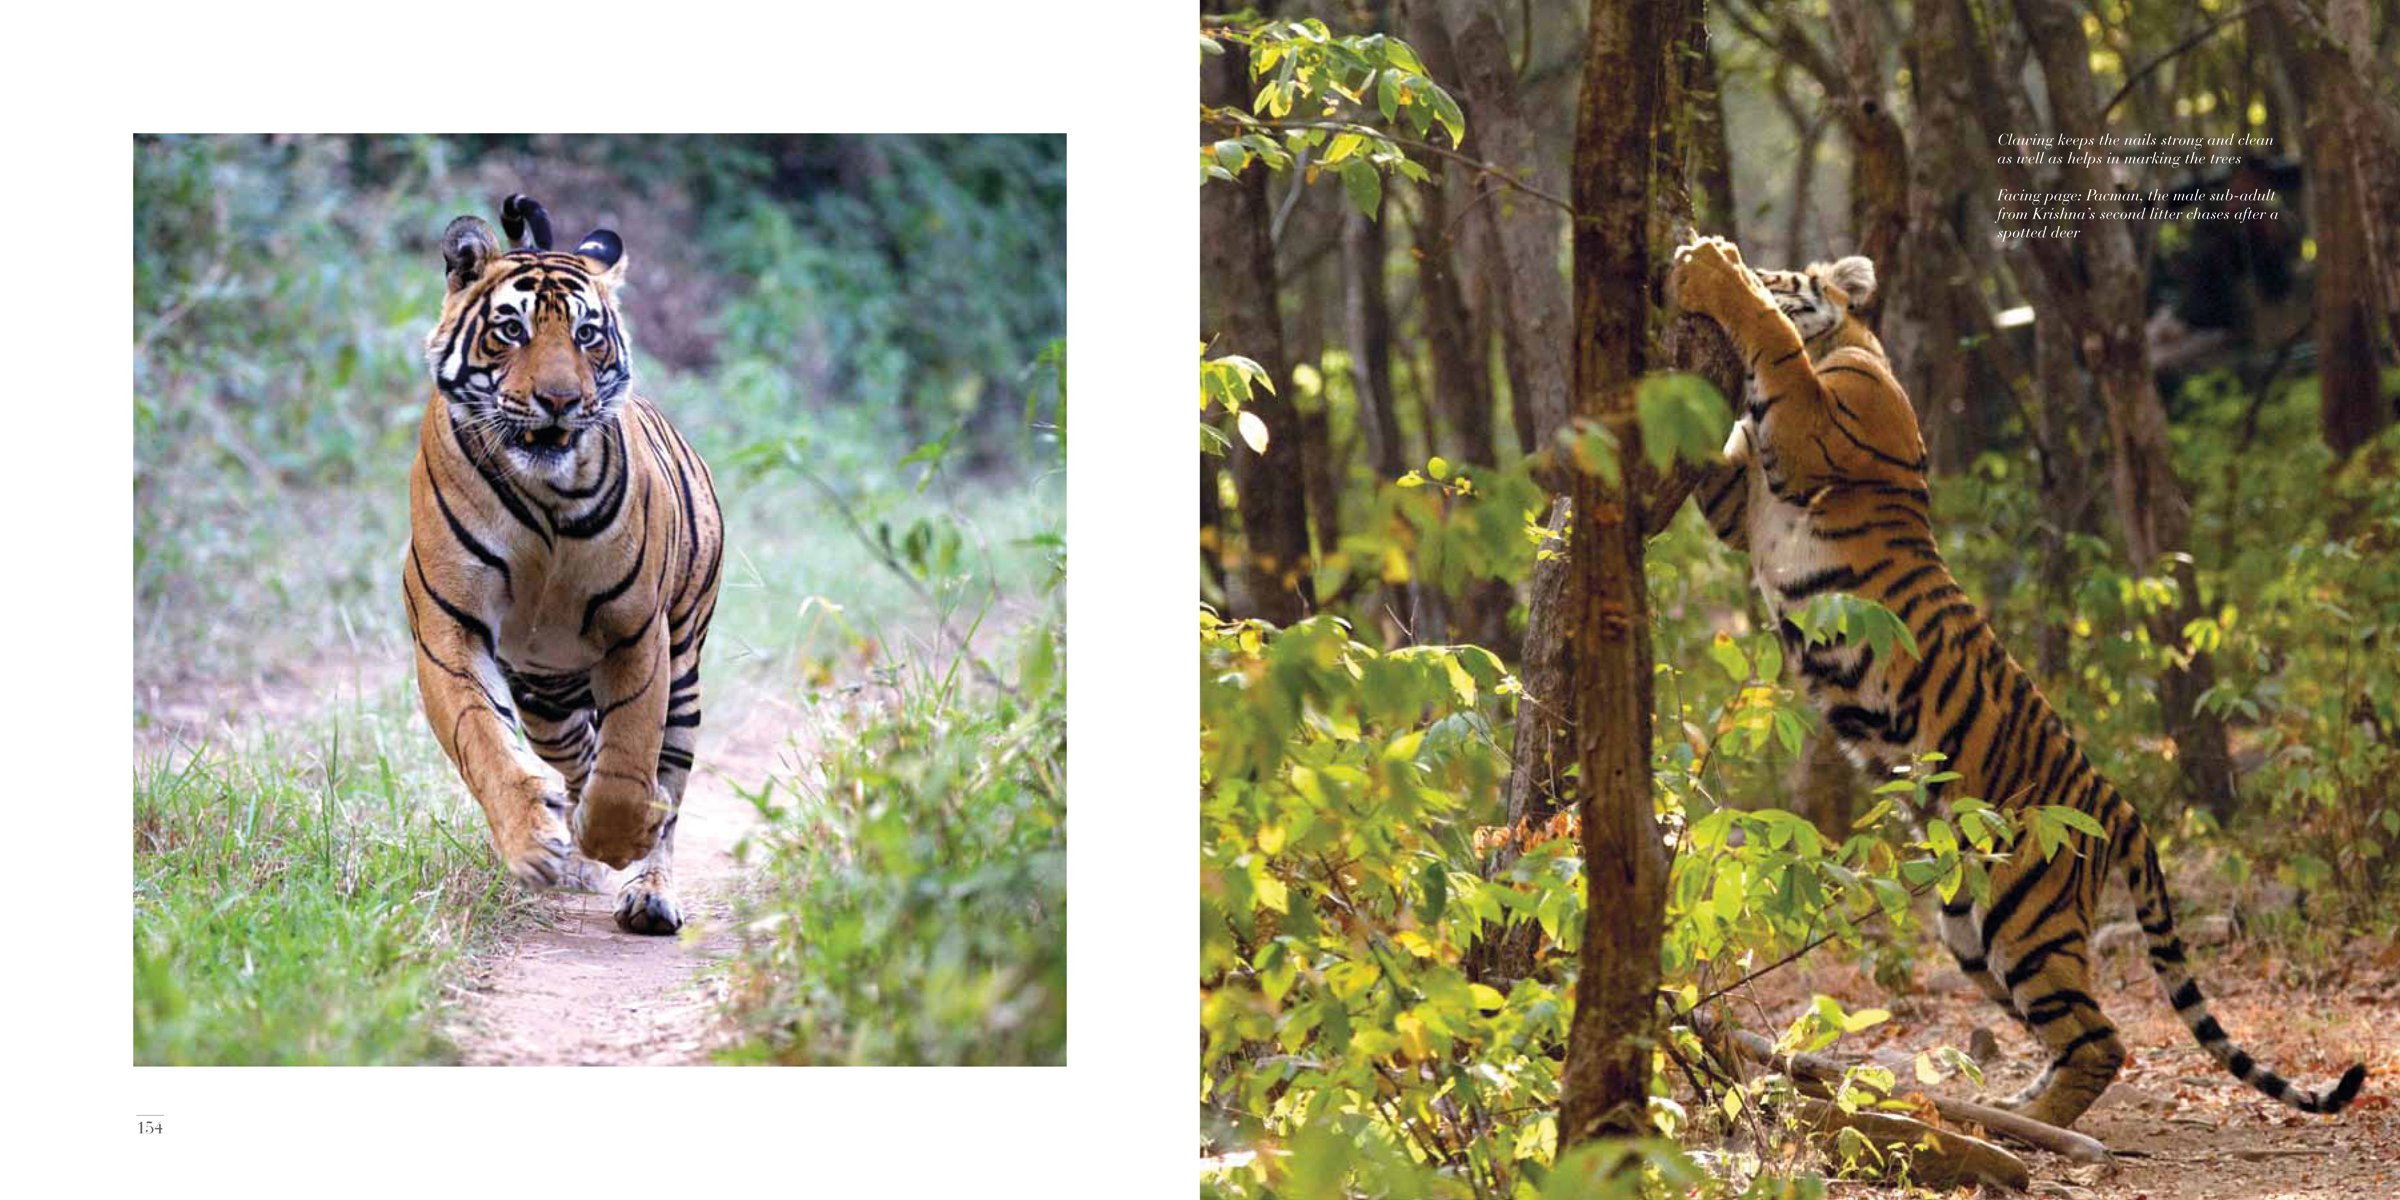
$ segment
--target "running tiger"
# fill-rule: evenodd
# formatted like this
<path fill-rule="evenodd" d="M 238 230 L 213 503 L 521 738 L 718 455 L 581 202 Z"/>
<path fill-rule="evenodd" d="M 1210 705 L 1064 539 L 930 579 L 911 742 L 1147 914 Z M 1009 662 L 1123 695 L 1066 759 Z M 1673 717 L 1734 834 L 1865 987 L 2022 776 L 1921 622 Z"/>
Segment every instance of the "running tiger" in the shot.
<path fill-rule="evenodd" d="M 503 252 L 486 221 L 463 215 L 441 237 L 448 286 L 440 320 L 425 344 L 433 382 L 411 475 L 411 538 L 402 579 L 423 707 L 433 731 L 485 813 L 496 850 L 514 876 L 536 886 L 597 884 L 596 862 L 630 870 L 619 890 L 614 919 L 627 932 L 671 935 L 683 922 L 670 871 L 678 804 L 691 771 L 700 718 L 699 661 L 717 596 L 722 522 L 707 467 L 650 402 L 632 393 L 632 371 L 615 300 L 627 266 L 619 236 L 597 229 L 567 253 L 553 252 L 548 214 L 527 196 L 511 195 L 501 209 L 511 248 Z"/>
<path fill-rule="evenodd" d="M 2114 1080 L 2128 1053 L 2088 991 L 2089 935 L 2104 883 L 2120 868 L 2149 941 L 2149 959 L 2172 1006 L 2203 1047 L 2238 1079 L 2307 1113 L 2336 1113 L 2357 1096 L 2366 1071 L 2353 1064 L 2330 1089 L 2296 1087 L 2237 1048 L 2212 1016 L 2188 970 L 2155 846 L 2131 805 L 2089 765 L 2068 730 L 1945 567 L 1932 537 L 1923 445 L 1910 403 L 1894 380 L 1880 342 L 1849 310 L 1875 287 L 1874 264 L 1861 256 L 1791 271 L 1751 271 L 1728 241 L 1704 237 L 1677 250 L 1669 291 L 1683 310 L 1712 318 L 1727 331 L 1752 374 L 1748 400 L 1726 447 L 1727 465 L 1695 494 L 1719 536 L 1750 554 L 1754 581 L 1777 619 L 1811 702 L 1853 761 L 1879 776 L 1929 750 L 1962 776 L 1948 786 L 2007 810 L 2063 803 L 2094 817 L 2109 834 L 2104 845 L 2080 838 L 2055 859 L 2044 860 L 2030 838 L 1991 870 L 1992 903 L 1978 907 L 1964 891 L 1942 909 L 1942 937 L 1966 975 L 2041 1041 L 2052 1056 L 2048 1068 L 2007 1103 L 2027 1117 L 2066 1127 L 2082 1116 Z M 1862 644 L 1805 647 L 1787 616 L 1813 596 L 1838 590 L 1880 602 L 1911 628 L 1920 652 L 1879 660 Z"/>

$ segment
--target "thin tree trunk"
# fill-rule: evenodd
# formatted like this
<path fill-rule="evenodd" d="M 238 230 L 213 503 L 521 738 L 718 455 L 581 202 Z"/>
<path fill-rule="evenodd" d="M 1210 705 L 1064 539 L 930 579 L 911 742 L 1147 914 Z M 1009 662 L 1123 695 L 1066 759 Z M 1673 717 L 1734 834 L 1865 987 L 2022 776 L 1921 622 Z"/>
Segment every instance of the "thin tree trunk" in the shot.
<path fill-rule="evenodd" d="M 1322 387 L 1312 396 L 1294 384 L 1290 397 L 1301 432 L 1303 488 L 1309 525 L 1317 547 L 1337 547 L 1340 543 L 1340 455 L 1333 441 L 1331 424 Z M 1326 345 L 1326 312 L 1334 306 L 1326 300 L 1330 284 L 1338 281 L 1332 264 L 1322 256 L 1304 265 L 1287 256 L 1278 286 L 1293 296 L 1290 319 L 1286 323 L 1288 356 L 1292 367 L 1322 364 Z M 1292 202 L 1304 209 L 1314 203 L 1329 207 L 1326 196 L 1302 190 Z M 1285 244 L 1298 236 L 1291 227 L 1302 222 L 1287 221 Z M 1296 189 L 1305 187 L 1297 178 L 1287 184 Z"/>
<path fill-rule="evenodd" d="M 1204 569 L 1211 584 L 1219 593 L 1225 589 L 1228 582 L 1223 555 L 1224 537 L 1219 471 L 1220 460 L 1204 451 L 1200 456 L 1200 540 Z"/>
<path fill-rule="evenodd" d="M 1350 358 L 1350 371 L 1370 465 L 1380 481 L 1395 480 L 1408 469 L 1411 456 L 1403 439 L 1392 376 L 1391 321 L 1385 277 L 1386 240 L 1380 207 L 1377 214 L 1362 214 L 1354 210 L 1344 212 L 1343 251 L 1345 310 L 1344 334 Z"/>
<path fill-rule="evenodd" d="M 1646 1135 L 1653 1128 L 1646 1112 L 1664 905 L 1665 858 L 1653 815 L 1649 762 L 1653 698 L 1641 517 L 1622 494 L 1591 475 L 1575 479 L 1572 608 L 1578 726 L 1581 835 L 1588 899 L 1560 1101 L 1559 1139 L 1562 1150 L 1598 1137 Z M 1575 149 L 1572 197 L 1580 217 L 1574 230 L 1575 384 L 1579 410 L 1616 428 L 1626 481 L 1641 461 L 1638 426 L 1630 421 L 1633 384 L 1645 368 L 1651 301 L 1653 172 L 1663 79 L 1673 47 L 1660 20 L 1647 19 L 1630 0 L 1593 0 Z"/>
<path fill-rule="evenodd" d="M 1553 449 L 1553 438 L 1571 411 L 1571 313 L 1560 260 L 1562 214 L 1551 206 L 1496 181 L 1480 179 L 1476 215 L 1491 224 L 1500 253 L 1508 307 L 1502 325 L 1520 450 L 1529 456 Z M 1488 0 L 1441 0 L 1440 6 L 1456 60 L 1461 93 L 1474 118 L 1468 135 L 1474 154 L 1554 195 L 1562 191 L 1556 167 L 1541 160 L 1502 29 Z M 1553 474 L 1546 482 L 1559 489 L 1563 482 Z"/>
<path fill-rule="evenodd" d="M 1422 209 L 1413 231 L 1418 267 L 1421 326 L 1437 410 L 1442 420 L 1441 452 L 1455 462 L 1488 468 L 1497 464 L 1490 378 L 1475 339 L 1474 323 L 1458 266 L 1459 242 L 1448 235 L 1452 224 L 1446 186 L 1424 186 L 1417 190 Z"/>
<path fill-rule="evenodd" d="M 1436 166 L 1434 184 L 1416 189 L 1421 204 L 1414 230 L 1423 333 L 1435 398 L 1429 407 L 1443 416 L 1442 453 L 1457 462 L 1485 468 L 1498 466 L 1494 393 L 1490 369 L 1488 330 L 1476 310 L 1480 282 L 1468 268 L 1475 234 L 1488 231 L 1488 222 L 1471 219 L 1466 207 L 1475 201 L 1471 174 L 1455 162 Z M 1510 662 L 1521 652 L 1509 634 L 1507 617 L 1515 602 L 1515 588 L 1506 580 L 1487 579 L 1471 583 L 1452 607 L 1446 637 L 1492 650 Z M 1457 79 L 1458 73 L 1449 33 L 1435 0 L 1402 0 L 1398 7 L 1403 29 L 1434 79 Z M 1421 613 L 1418 624 L 1422 633 L 1427 623 Z"/>
<path fill-rule="evenodd" d="M 1512 410 L 1521 452 L 1530 456 L 1553 449 L 1572 406 L 1570 356 L 1574 346 L 1568 286 L 1560 262 L 1561 215 L 1552 207 L 1487 179 L 1480 179 L 1468 221 L 1485 227 L 1503 303 L 1493 315 L 1501 329 Z M 1564 558 L 1538 563 L 1527 598 L 1527 617 L 1520 671 L 1527 693 L 1518 706 L 1509 789 L 1511 818 L 1556 812 L 1565 801 L 1562 783 L 1574 726 L 1571 649 L 1566 632 Z M 1564 190 L 1560 172 L 1539 158 L 1503 30 L 1487 0 L 1437 0 L 1470 121 L 1470 148 L 1484 159 L 1555 195 Z M 1566 489 L 1561 472 L 1536 472 L 1555 496 Z M 1563 500 L 1553 506 L 1553 521 L 1563 521 Z M 1522 975 L 1521 963 L 1504 964 L 1503 969 Z"/>
<path fill-rule="evenodd" d="M 2099 421 L 2088 383 L 2076 366 L 2072 332 L 2052 308 L 2052 317 L 2035 325 L 2038 384 L 2030 415 L 2041 450 L 2039 468 L 2045 517 L 2039 544 L 2039 578 L 2045 612 L 2071 612 L 2074 608 L 2075 563 L 2069 547 L 2072 534 L 2093 532 L 2096 492 L 2092 456 L 2087 433 Z M 2044 621 L 2037 639 L 2037 664 L 2044 680 L 2065 680 L 2070 663 L 2070 631 L 2063 621 Z"/>
<path fill-rule="evenodd" d="M 1786 214 L 1780 261 L 1799 264 L 1820 256 L 1814 244 L 1813 216 L 1814 190 L 1817 160 L 1828 121 L 1822 114 L 1811 114 L 1790 92 L 1788 73 L 1778 68 L 1771 78 L 1771 96 L 1792 126 L 1798 144 L 1793 159 L 1789 207 Z"/>
<path fill-rule="evenodd" d="M 1233 183 L 1212 183 L 1202 190 L 1202 337 L 1217 354 L 1239 354 L 1257 361 L 1276 381 L 1277 392 L 1256 391 L 1250 403 L 1271 434 L 1264 454 L 1237 439 L 1230 452 L 1242 546 L 1230 572 L 1227 604 L 1231 613 L 1285 625 L 1305 615 L 1313 605 L 1306 507 L 1302 483 L 1303 433 L 1287 395 L 1291 387 L 1279 317 L 1265 169 L 1255 167 Z M 1202 68 L 1204 101 L 1216 105 L 1245 104 L 1249 98 L 1246 53 L 1230 44 L 1223 55 L 1207 59 Z"/>
<path fill-rule="evenodd" d="M 2352 193 L 2331 181 L 2341 169 L 2317 173 L 2321 185 L 2309 189 L 2318 251 L 2314 297 L 2315 343 L 2319 351 L 2321 428 L 2325 442 L 2338 459 L 2345 459 L 2393 423 L 2392 405 L 2383 398 L 2376 353 L 2365 228 Z M 2306 125 L 2307 161 L 2313 168 L 2347 161 L 2343 125 L 2322 103 L 2312 106 Z"/>

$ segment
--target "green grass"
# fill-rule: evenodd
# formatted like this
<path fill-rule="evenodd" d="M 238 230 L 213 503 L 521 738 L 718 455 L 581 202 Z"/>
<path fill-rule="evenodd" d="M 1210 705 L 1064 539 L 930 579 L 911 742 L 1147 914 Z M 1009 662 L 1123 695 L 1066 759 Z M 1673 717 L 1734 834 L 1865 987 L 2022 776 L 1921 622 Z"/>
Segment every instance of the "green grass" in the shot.
<path fill-rule="evenodd" d="M 438 1027 L 443 985 L 468 955 L 526 912 L 522 895 L 507 887 L 487 847 L 482 816 L 456 797 L 448 766 L 429 737 L 404 720 L 413 697 L 394 689 L 381 703 L 327 716 L 302 731 L 261 730 L 237 747 L 144 753 L 134 783 L 135 923 L 135 1061 L 140 1064 L 373 1064 L 447 1062 L 456 1057 Z"/>

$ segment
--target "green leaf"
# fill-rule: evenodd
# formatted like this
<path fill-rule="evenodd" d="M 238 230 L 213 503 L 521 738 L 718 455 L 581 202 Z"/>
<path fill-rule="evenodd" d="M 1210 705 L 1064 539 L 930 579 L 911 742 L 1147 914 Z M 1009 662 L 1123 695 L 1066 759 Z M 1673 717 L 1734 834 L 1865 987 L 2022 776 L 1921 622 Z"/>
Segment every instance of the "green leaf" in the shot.
<path fill-rule="evenodd" d="M 1341 177 L 1346 191 L 1354 206 L 1371 219 L 1378 217 L 1382 183 L 1380 174 L 1370 162 L 1355 159 L 1341 166 Z"/>
<path fill-rule="evenodd" d="M 1721 393 L 1706 379 L 1694 374 L 1677 372 L 1646 376 L 1638 383 L 1635 401 L 1645 454 L 1656 469 L 1664 470 L 1679 458 L 1697 462 L 1714 462 L 1734 421 Z"/>
<path fill-rule="evenodd" d="M 1735 683 L 1741 683 L 1749 679 L 1750 665 L 1731 635 L 1719 631 L 1713 638 L 1706 652 L 1709 658 Z"/>
<path fill-rule="evenodd" d="M 2063 805 L 2046 805 L 2042 808 L 2062 825 L 2090 837 L 2103 838 L 2107 836 L 2105 828 L 2094 818 L 2078 809 Z"/>

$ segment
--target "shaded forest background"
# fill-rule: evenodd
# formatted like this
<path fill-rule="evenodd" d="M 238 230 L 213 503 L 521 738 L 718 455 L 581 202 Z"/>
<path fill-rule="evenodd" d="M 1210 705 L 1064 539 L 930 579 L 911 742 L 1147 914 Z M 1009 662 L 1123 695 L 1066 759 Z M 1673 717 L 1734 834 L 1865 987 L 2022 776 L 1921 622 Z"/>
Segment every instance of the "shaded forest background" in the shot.
<path fill-rule="evenodd" d="M 2391 642 L 2400 610 L 2400 375 L 2393 352 L 2400 301 L 2400 98 L 2391 85 L 2400 24 L 2390 2 L 2146 4 L 1971 0 L 1639 4 L 1394 0 L 1202 7 L 1201 86 L 1204 1144 L 1239 1161 L 1209 1187 L 1296 1191 L 1313 1153 L 1341 1159 L 1340 1179 L 1498 1195 L 1540 1183 L 1557 1145 L 1558 1064 L 1585 925 L 1584 854 L 1560 820 L 1588 802 L 1596 726 L 1578 718 L 1591 581 L 1568 562 L 1564 498 L 1616 454 L 1589 441 L 1596 354 L 1710 373 L 1661 312 L 1666 251 L 1694 231 L 1736 239 L 1752 264 L 1784 268 L 1864 252 L 1879 265 L 1873 323 L 1926 431 L 1940 554 L 2177 862 L 2178 884 L 2300 958 L 2391 945 L 2400 691 Z M 1861 932 L 1863 871 L 1820 893 L 1798 881 L 1867 836 L 1887 841 L 1901 927 L 1910 894 L 1962 864 L 1882 822 L 1889 782 L 1857 779 L 1794 701 L 1748 585 L 1746 562 L 1680 509 L 1670 445 L 1634 557 L 1647 610 L 1638 783 L 1674 856 L 1652 894 L 1665 942 L 1616 950 L 1662 957 L 1666 991 L 1712 996 L 1828 930 L 1861 974 L 1908 994 L 1924 987 L 1914 935 Z M 2121 187 L 2244 197 L 2178 202 L 2172 219 L 2081 222 L 2077 238 L 2002 240 L 1996 193 Z M 2250 139 L 2225 164 L 2123 167 L 2000 163 L 2006 134 Z M 1710 407 L 1643 386 L 1640 443 L 1712 444 L 1725 430 L 1682 429 Z M 1722 1100 L 1648 1075 L 1653 1099 Z M 1616 1124 L 1677 1131 L 1678 1113 Z M 1780 822 L 1776 809 L 1805 814 L 1815 840 Z M 1641 925 L 1614 893 L 1588 902 Z"/>

